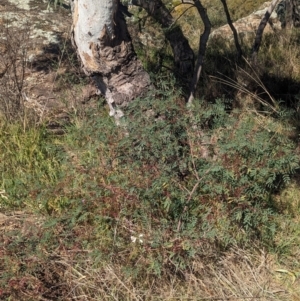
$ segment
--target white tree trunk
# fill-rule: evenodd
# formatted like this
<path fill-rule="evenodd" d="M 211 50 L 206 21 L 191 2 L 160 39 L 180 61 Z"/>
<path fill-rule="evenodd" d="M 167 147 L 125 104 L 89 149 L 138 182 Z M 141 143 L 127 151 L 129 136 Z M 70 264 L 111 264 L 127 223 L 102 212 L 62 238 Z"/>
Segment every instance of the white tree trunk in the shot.
<path fill-rule="evenodd" d="M 123 14 L 122 15 L 120 0 L 70 0 L 72 9 L 73 23 L 73 42 L 82 63 L 84 72 L 93 78 L 100 92 L 105 96 L 110 108 L 110 114 L 118 119 L 122 114 L 121 108 L 127 105 L 130 101 L 144 93 L 149 88 L 150 82 L 149 76 L 143 68 L 134 51 Z"/>

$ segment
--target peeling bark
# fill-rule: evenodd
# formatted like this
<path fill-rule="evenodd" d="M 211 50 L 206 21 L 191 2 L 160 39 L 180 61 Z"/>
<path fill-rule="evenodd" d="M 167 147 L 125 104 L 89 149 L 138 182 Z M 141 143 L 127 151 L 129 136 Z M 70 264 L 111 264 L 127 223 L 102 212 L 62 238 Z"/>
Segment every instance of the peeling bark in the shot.
<path fill-rule="evenodd" d="M 138 59 L 132 45 L 131 40 L 124 17 L 121 10 L 120 0 L 70 0 L 71 4 L 73 20 L 72 31 L 72 40 L 82 64 L 83 69 L 85 73 L 93 78 L 98 89 L 105 97 L 110 108 L 110 115 L 116 117 L 117 119 L 123 115 L 122 108 L 135 98 L 146 92 L 150 85 L 150 80 L 149 76 Z"/>

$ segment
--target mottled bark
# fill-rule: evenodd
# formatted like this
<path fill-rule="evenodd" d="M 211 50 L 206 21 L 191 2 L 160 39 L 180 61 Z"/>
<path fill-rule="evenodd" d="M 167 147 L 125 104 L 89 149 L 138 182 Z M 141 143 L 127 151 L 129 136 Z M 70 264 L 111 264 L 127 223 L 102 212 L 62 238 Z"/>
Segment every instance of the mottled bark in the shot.
<path fill-rule="evenodd" d="M 154 0 L 150 1 L 144 0 L 132 0 L 131 4 L 141 7 L 145 9 L 150 16 L 154 18 L 157 22 L 161 24 L 162 28 L 167 29 L 165 35 L 171 46 L 173 52 L 175 64 L 180 74 L 187 76 L 192 74 L 194 66 L 194 53 L 190 46 L 181 29 L 179 26 L 174 25 L 174 20 L 171 14 L 162 2 L 161 0 Z"/>
<path fill-rule="evenodd" d="M 131 101 L 145 92 L 148 88 L 150 84 L 150 80 L 149 76 L 138 59 L 132 45 L 131 40 L 124 17 L 121 10 L 120 0 L 71 0 L 71 4 L 73 20 L 72 32 L 73 34 L 73 43 L 76 48 L 79 57 L 82 63 L 83 70 L 87 75 L 92 77 L 101 93 L 105 96 L 110 108 L 110 115 L 119 118 L 122 114 L 121 108 L 125 106 Z"/>

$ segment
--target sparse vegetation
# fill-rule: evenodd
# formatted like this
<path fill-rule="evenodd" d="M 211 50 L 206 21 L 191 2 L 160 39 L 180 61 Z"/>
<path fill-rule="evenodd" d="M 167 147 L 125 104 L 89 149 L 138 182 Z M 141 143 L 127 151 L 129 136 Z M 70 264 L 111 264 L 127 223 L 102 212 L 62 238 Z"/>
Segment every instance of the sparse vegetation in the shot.
<path fill-rule="evenodd" d="M 24 30 L 18 31 L 9 27 L 8 21 L 4 21 L 2 25 L 0 34 L 1 38 L 0 47 L 0 79 L 1 77 L 0 86 L 0 105 L 1 117 L 6 119 L 9 123 L 17 119 L 24 122 L 25 118 L 24 95 L 24 81 L 26 66 L 26 61 L 28 46 L 29 32 L 29 27 L 22 29 Z"/>
<path fill-rule="evenodd" d="M 155 86 L 149 94 L 133 102 L 127 109 L 123 124 L 117 127 L 99 98 L 98 103 L 69 112 L 69 123 L 62 128 L 63 134 L 58 136 L 47 128 L 47 124 L 28 122 L 24 113 L 21 119 L 5 118 L 0 124 L 0 300 L 250 300 L 300 301 L 300 260 L 299 120 L 299 91 L 293 87 L 299 84 L 299 33 L 294 31 L 283 36 L 266 37 L 255 74 L 246 61 L 235 69 L 235 49 L 215 47 L 208 49 L 205 73 L 199 88 L 201 97 L 188 109 L 177 79 L 165 68 L 156 72 L 153 81 Z M 56 84 L 60 87 L 67 83 L 81 85 L 79 75 L 74 79 L 69 73 L 57 77 Z M 14 116 L 15 106 L 9 111 L 1 110 L 5 116 Z M 163 60 L 171 67 L 169 54 Z M 149 58 L 149 53 L 137 52 Z M 149 69 L 157 65 L 148 62 Z M 159 53 L 165 55 L 162 48 Z"/>

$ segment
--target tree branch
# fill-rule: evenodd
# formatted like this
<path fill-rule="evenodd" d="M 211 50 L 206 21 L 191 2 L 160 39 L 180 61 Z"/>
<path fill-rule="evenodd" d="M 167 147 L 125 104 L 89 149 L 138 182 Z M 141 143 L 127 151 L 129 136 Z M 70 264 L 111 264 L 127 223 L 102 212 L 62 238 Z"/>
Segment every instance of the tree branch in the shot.
<path fill-rule="evenodd" d="M 252 51 L 252 61 L 255 62 L 257 57 L 258 52 L 261 45 L 262 38 L 263 34 L 263 32 L 268 22 L 271 15 L 277 4 L 279 0 L 273 0 L 269 6 L 264 16 L 261 21 L 256 33 L 256 35 L 253 46 Z"/>
<path fill-rule="evenodd" d="M 207 14 L 206 10 L 203 6 L 200 0 L 194 0 L 194 3 L 197 9 L 204 24 L 204 31 L 201 35 L 199 45 L 198 56 L 196 66 L 194 70 L 194 74 L 193 77 L 191 84 L 189 96 L 188 101 L 188 105 L 191 105 L 194 99 L 197 86 L 198 82 L 200 78 L 202 68 L 204 60 L 206 49 L 207 44 L 211 29 L 211 24 Z M 181 2 L 184 3 L 186 2 Z"/>
<path fill-rule="evenodd" d="M 226 1 L 227 0 L 221 0 L 226 15 L 227 21 L 227 22 L 233 33 L 235 44 L 237 50 L 238 58 L 239 60 L 242 56 L 242 50 L 239 42 L 238 35 L 236 28 L 235 28 L 231 19 L 230 15 Z"/>
<path fill-rule="evenodd" d="M 161 24 L 162 28 L 167 29 L 166 33 L 166 37 L 170 44 L 174 55 L 174 59 L 176 66 L 180 73 L 187 76 L 193 72 L 194 62 L 194 53 L 190 46 L 181 29 L 179 26 L 174 26 L 174 21 L 173 17 L 161 0 L 154 0 L 150 1 L 140 0 L 132 0 L 132 5 L 138 6 L 144 8 L 148 13 L 152 17 L 159 23 Z"/>

